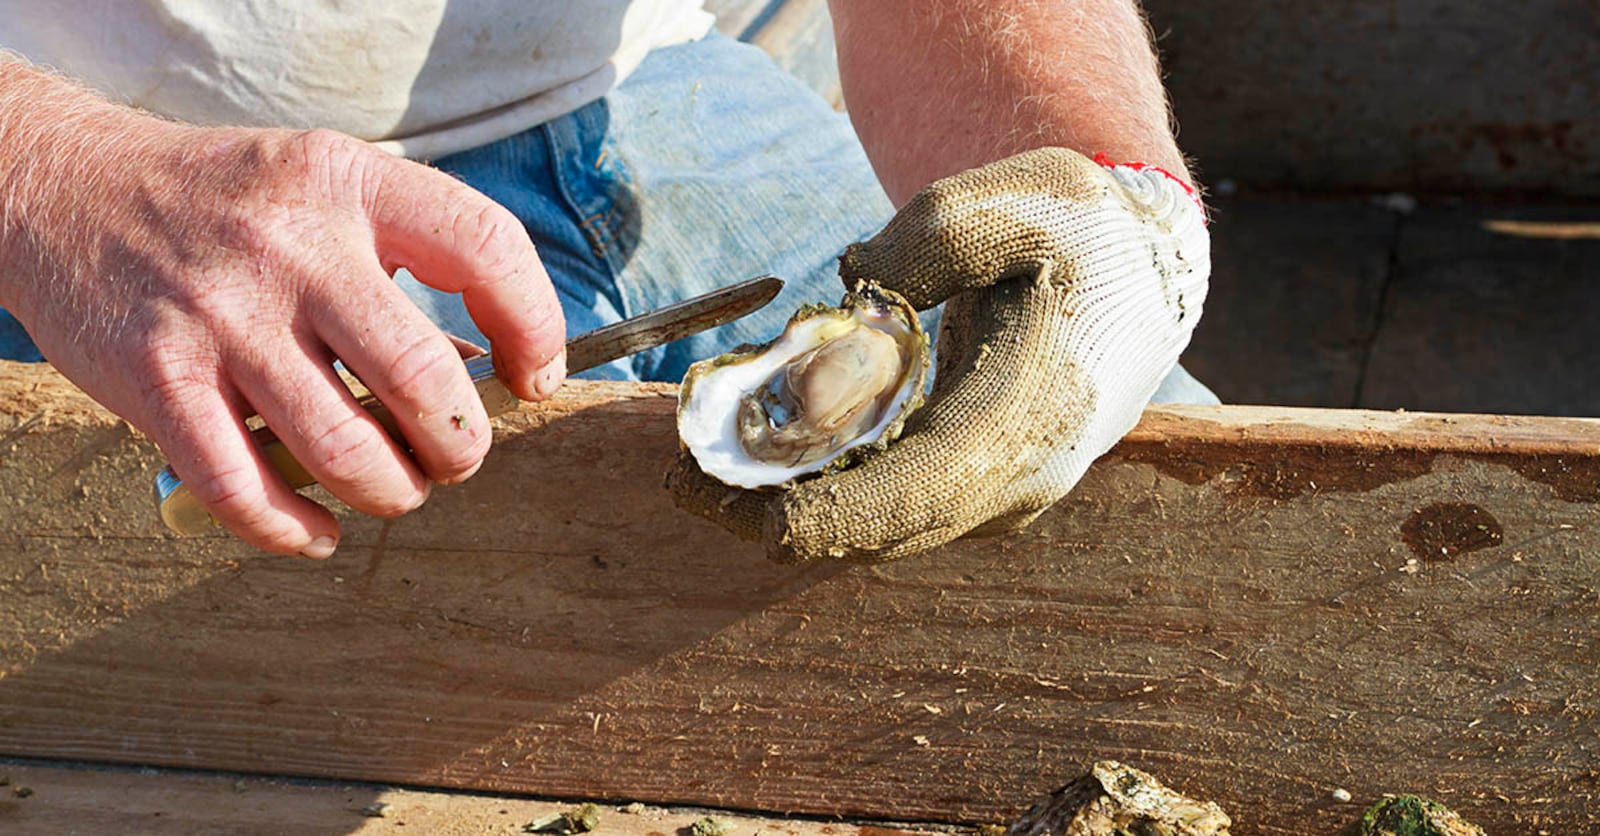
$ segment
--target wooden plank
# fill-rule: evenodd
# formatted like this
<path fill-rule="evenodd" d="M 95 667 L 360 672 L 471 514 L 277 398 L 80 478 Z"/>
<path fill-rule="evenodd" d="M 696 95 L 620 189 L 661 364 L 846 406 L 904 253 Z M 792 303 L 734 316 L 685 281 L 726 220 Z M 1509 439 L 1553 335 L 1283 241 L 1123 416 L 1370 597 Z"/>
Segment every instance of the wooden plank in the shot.
<path fill-rule="evenodd" d="M 144 769 L 77 767 L 0 762 L 0 778 L 10 782 L 0 788 L 0 828 L 9 834 L 136 833 L 145 836 L 191 836 L 196 833 L 255 834 L 474 834 L 525 834 L 525 826 L 578 810 L 584 802 L 441 792 L 370 785 Z M 889 823 L 828 822 L 746 814 L 736 811 L 690 808 L 664 808 L 625 802 L 597 803 L 598 827 L 592 832 L 614 836 L 659 836 L 688 833 L 696 822 L 709 817 L 727 825 L 729 835 L 759 833 L 765 836 L 933 836 L 935 829 Z"/>
<path fill-rule="evenodd" d="M 765 50 L 780 67 L 805 83 L 825 99 L 837 110 L 843 110 L 843 97 L 839 79 L 831 20 L 825 0 L 714 0 L 706 5 L 717 17 L 717 28 L 722 34 L 744 40 Z"/>
<path fill-rule="evenodd" d="M 325 564 L 260 556 L 225 537 L 179 542 L 163 536 L 149 511 L 146 480 L 158 461 L 150 446 L 41 368 L 0 367 L 0 753 L 299 775 L 481 790 L 923 821 L 1005 821 L 1100 757 L 1130 762 L 1190 795 L 1222 803 L 1244 833 L 1329 832 L 1351 812 L 1329 798 L 1340 787 L 1362 804 L 1385 792 L 1422 791 L 1497 832 L 1582 832 L 1600 827 L 1600 723 L 1600 421 L 1229 408 L 1152 409 L 1142 426 L 1029 532 L 878 567 L 767 565 L 753 548 L 673 509 L 659 482 L 675 451 L 672 387 L 574 383 L 555 403 L 501 418 L 495 454 L 468 485 L 439 491 L 423 510 L 390 523 L 350 518 L 341 552 Z"/>
<path fill-rule="evenodd" d="M 831 20 L 825 0 L 786 0 L 775 9 L 770 18 L 756 31 L 747 35 L 751 43 L 764 49 L 778 65 L 807 84 L 837 110 L 844 110 L 842 87 L 840 82 Z"/>
<path fill-rule="evenodd" d="M 1423 207 L 1404 221 L 1398 242 L 1394 276 L 1368 372 L 1362 407 L 1600 416 L 1600 363 L 1596 362 L 1595 322 L 1600 318 L 1600 232 L 1585 238 L 1574 233 L 1588 227 L 1600 229 L 1600 210 L 1592 206 L 1479 206 L 1459 208 Z"/>
<path fill-rule="evenodd" d="M 783 0 L 706 0 L 705 9 L 716 16 L 716 28 L 723 35 L 737 39 L 743 37 L 750 27 L 760 19 L 770 14 L 770 9 L 782 4 Z"/>
<path fill-rule="evenodd" d="M 1396 215 L 1362 200 L 1237 197 L 1212 200 L 1212 277 L 1204 313 L 1183 361 L 1186 367 L 1215 391 L 1224 402 L 1346 408 L 1356 406 L 1358 383 L 1373 333 L 1396 234 Z"/>

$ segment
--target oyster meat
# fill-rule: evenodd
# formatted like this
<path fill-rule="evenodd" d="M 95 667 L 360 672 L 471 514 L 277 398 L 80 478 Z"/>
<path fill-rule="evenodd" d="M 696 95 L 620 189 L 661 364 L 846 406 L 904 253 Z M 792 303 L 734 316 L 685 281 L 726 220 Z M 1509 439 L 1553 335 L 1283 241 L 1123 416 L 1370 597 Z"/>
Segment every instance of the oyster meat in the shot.
<path fill-rule="evenodd" d="M 683 380 L 678 413 L 679 437 L 705 473 L 727 484 L 749 488 L 784 484 L 804 475 L 846 465 L 865 450 L 881 447 L 897 437 L 911 411 L 921 404 L 929 361 L 928 342 L 913 308 L 897 294 L 868 283 L 847 294 L 839 306 L 813 305 L 798 310 L 776 340 L 693 364 Z"/>

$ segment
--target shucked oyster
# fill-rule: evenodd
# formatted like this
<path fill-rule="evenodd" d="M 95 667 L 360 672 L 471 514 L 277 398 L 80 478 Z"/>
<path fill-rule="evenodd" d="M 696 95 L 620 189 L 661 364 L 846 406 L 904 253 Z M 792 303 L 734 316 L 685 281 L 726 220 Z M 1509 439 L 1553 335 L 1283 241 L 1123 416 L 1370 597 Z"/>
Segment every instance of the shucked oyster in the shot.
<path fill-rule="evenodd" d="M 727 484 L 750 488 L 782 484 L 803 475 L 847 463 L 856 452 L 893 441 L 907 417 L 921 402 L 928 364 L 928 343 L 914 309 L 896 293 L 865 283 L 836 306 L 814 305 L 798 310 L 776 340 L 693 364 L 683 380 L 678 413 L 679 437 L 705 473 Z"/>

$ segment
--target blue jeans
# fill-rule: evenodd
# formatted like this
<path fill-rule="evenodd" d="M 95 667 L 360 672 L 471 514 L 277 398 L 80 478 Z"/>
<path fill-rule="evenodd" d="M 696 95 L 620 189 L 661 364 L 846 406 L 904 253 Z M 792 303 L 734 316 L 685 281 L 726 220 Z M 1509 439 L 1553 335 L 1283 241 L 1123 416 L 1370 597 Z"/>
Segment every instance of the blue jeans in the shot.
<path fill-rule="evenodd" d="M 746 343 L 770 340 L 802 303 L 838 300 L 843 291 L 835 266 L 844 246 L 875 233 L 893 213 L 846 118 L 756 48 L 716 34 L 700 41 L 658 50 L 603 100 L 502 141 L 432 161 L 512 210 L 526 225 L 561 299 L 570 336 L 753 276 L 772 272 L 788 282 L 781 296 L 763 310 L 741 320 L 592 370 L 583 377 L 626 380 L 679 380 L 690 363 Z M 457 297 L 428 289 L 402 270 L 396 277 L 412 299 L 447 331 L 483 345 L 486 341 Z M 1179 367 L 1161 386 L 1156 401 L 1217 402 L 1214 396 Z M 38 359 L 31 346 L 7 346 L 7 316 L 0 316 L 0 357 Z"/>
<path fill-rule="evenodd" d="M 677 381 L 691 363 L 747 342 L 764 342 L 780 331 L 789 314 L 804 303 L 838 300 L 843 291 L 835 261 L 847 243 L 872 235 L 893 212 L 844 116 L 836 113 L 806 86 L 777 68 L 761 50 L 716 34 L 696 43 L 659 49 L 604 99 L 506 140 L 433 161 L 512 210 L 526 224 L 563 304 L 570 336 L 765 272 L 786 279 L 783 294 L 755 316 L 606 365 L 584 376 L 612 379 Z M 483 343 L 458 297 L 426 289 L 409 276 L 398 277 L 414 300 L 453 334 Z"/>

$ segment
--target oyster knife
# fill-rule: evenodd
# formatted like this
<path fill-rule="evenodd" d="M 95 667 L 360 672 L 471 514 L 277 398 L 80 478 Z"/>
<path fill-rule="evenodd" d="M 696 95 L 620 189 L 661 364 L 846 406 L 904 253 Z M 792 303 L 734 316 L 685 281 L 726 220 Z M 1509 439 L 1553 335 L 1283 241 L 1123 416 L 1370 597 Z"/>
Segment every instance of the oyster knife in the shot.
<path fill-rule="evenodd" d="M 574 374 L 739 319 L 767 305 L 783 287 L 783 281 L 773 276 L 760 276 L 581 334 L 566 342 L 568 374 Z M 168 465 L 155 478 L 155 497 L 162 520 L 171 531 L 186 536 L 204 533 L 219 525 Z M 491 355 L 483 354 L 465 360 L 465 366 L 491 419 L 516 407 L 519 401 L 496 376 Z M 267 427 L 253 431 L 253 440 L 276 471 L 296 490 L 314 484 L 315 480 Z M 391 436 L 405 444 L 391 412 L 374 396 L 369 394 L 358 401 Z"/>

